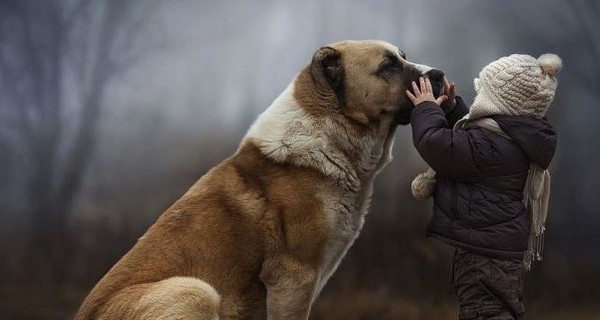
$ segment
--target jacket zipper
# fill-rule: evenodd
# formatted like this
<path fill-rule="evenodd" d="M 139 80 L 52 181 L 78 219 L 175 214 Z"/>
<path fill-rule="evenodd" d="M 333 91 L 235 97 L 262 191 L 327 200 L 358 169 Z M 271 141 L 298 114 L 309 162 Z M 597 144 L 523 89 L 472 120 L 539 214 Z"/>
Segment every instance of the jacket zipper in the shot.
<path fill-rule="evenodd" d="M 453 184 L 452 188 L 453 192 L 453 201 L 454 201 L 453 205 L 453 209 L 455 217 L 455 219 L 459 219 L 458 215 L 457 200 L 457 193 L 458 193 L 456 189 L 457 187 L 456 181 L 454 180 L 452 180 Z"/>

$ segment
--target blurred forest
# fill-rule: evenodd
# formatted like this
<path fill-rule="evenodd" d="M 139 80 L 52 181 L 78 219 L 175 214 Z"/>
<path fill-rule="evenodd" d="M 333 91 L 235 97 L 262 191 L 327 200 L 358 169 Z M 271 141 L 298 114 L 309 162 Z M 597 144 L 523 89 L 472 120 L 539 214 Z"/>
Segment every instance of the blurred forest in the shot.
<path fill-rule="evenodd" d="M 600 125 L 600 80 L 600 2 L 591 0 L 423 1 L 371 0 L 235 1 L 151 0 L 0 0 L 0 319 L 70 319 L 88 291 L 170 204 L 179 198 L 198 177 L 233 152 L 252 121 L 284 89 L 320 45 L 344 39 L 381 39 L 394 43 L 407 53 L 409 60 L 438 67 L 457 83 L 460 94 L 471 102 L 474 95 L 472 80 L 486 63 L 511 53 L 558 53 L 565 63 L 556 98 L 548 116 L 559 132 L 558 152 L 552 164 L 553 184 L 545 260 L 526 276 L 527 319 L 600 319 L 600 217 L 597 202 L 600 195 Z M 317 301 L 311 319 L 456 319 L 456 309 L 448 285 L 451 248 L 424 237 L 424 228 L 430 214 L 431 203 L 413 200 L 409 188 L 411 179 L 426 167 L 410 143 L 410 127 L 398 128 L 393 161 L 378 178 L 372 208 L 361 235 Z"/>

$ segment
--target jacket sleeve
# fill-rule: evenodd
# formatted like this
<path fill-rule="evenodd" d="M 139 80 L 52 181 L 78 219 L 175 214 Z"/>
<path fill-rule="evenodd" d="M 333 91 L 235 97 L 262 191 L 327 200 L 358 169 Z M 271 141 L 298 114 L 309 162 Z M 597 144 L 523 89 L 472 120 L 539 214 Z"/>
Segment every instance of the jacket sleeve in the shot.
<path fill-rule="evenodd" d="M 479 171 L 473 158 L 471 138 L 467 130 L 461 130 L 453 131 L 450 127 L 443 112 L 439 106 L 433 102 L 424 102 L 413 109 L 411 116 L 411 122 L 413 134 L 413 141 L 416 148 L 423 159 L 441 176 L 462 180 L 478 175 Z"/>
<path fill-rule="evenodd" d="M 466 115 L 469 111 L 469 109 L 466 105 L 461 97 L 457 96 L 455 97 L 456 103 L 456 104 L 454 108 L 449 111 L 445 114 L 447 122 L 448 122 L 449 128 L 453 128 L 456 122 Z"/>

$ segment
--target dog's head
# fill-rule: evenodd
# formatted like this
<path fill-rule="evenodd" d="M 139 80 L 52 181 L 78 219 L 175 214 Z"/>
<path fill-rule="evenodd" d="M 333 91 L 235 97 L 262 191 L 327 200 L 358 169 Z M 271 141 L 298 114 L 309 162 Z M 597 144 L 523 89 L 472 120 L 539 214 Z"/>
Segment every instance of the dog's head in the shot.
<path fill-rule="evenodd" d="M 395 123 L 409 124 L 411 111 L 414 107 L 405 94 L 406 90 L 411 88 L 411 82 L 417 80 L 421 76 L 429 77 L 433 85 L 435 94 L 440 95 L 443 89 L 443 73 L 438 70 L 408 62 L 405 53 L 387 42 L 367 40 L 369 41 L 344 41 L 335 43 L 317 50 L 309 67 L 311 76 L 321 100 L 338 108 L 345 116 L 365 125 L 376 122 L 385 117 L 391 117 L 395 119 Z"/>

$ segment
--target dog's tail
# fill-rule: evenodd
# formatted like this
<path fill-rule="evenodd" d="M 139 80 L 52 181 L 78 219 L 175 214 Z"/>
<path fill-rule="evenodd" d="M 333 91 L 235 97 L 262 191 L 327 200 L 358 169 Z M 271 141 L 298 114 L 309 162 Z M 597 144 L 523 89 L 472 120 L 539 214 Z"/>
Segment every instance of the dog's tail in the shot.
<path fill-rule="evenodd" d="M 93 318 L 98 319 L 113 319 L 158 320 L 177 319 L 184 320 L 189 319 L 218 320 L 221 297 L 211 285 L 201 280 L 191 277 L 172 277 L 161 281 L 130 286 L 118 291 L 106 304 L 102 311 L 96 314 Z M 80 313 L 76 319 L 88 319 Z"/>

